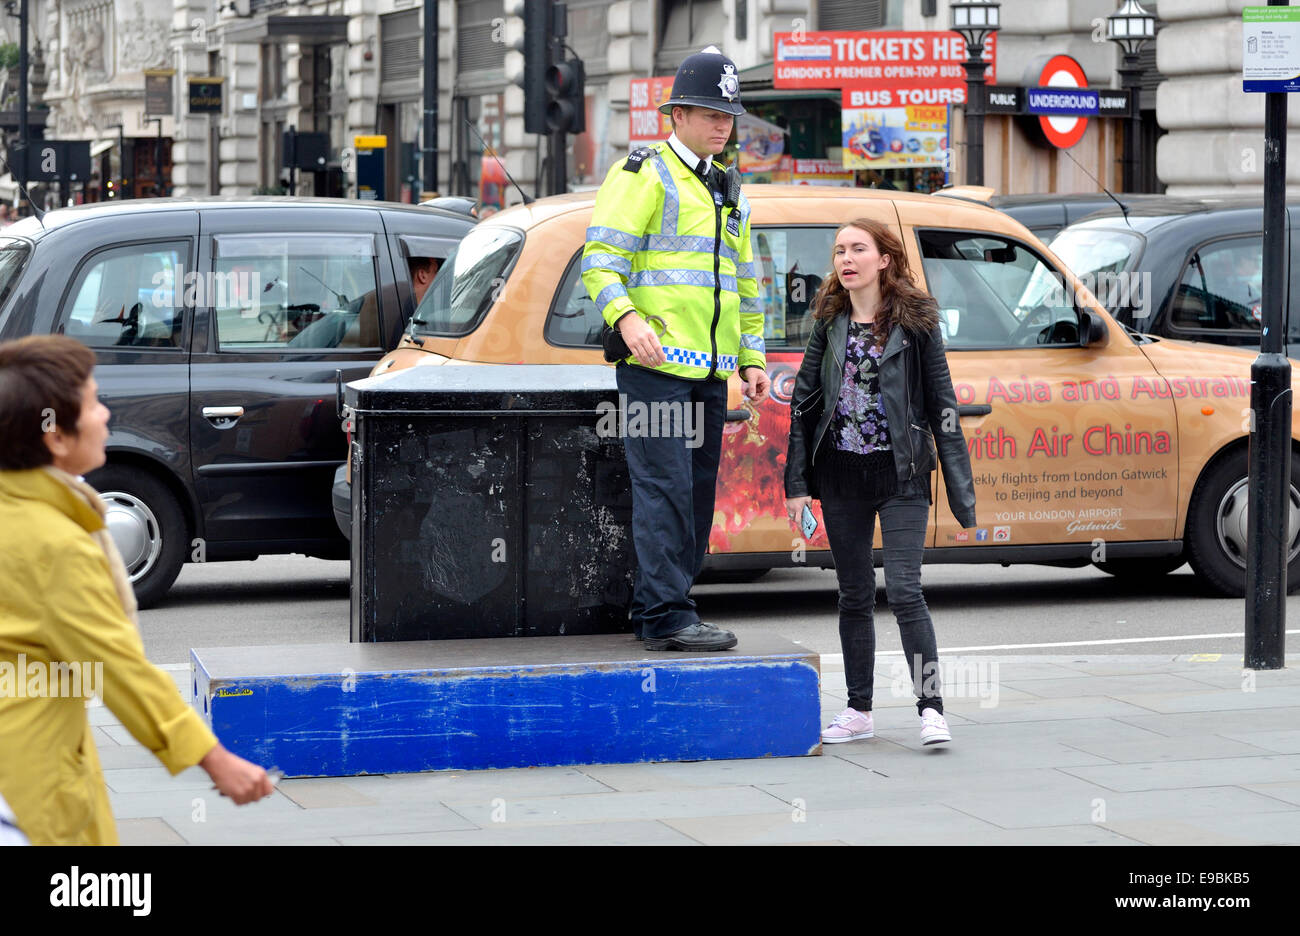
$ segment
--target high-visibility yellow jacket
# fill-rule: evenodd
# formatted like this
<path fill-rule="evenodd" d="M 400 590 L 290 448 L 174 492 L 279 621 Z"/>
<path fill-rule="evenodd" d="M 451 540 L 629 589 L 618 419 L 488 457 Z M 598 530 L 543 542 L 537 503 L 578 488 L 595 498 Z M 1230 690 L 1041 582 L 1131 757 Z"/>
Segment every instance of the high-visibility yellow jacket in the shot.
<path fill-rule="evenodd" d="M 611 326 L 629 312 L 638 313 L 658 331 L 667 362 L 654 370 L 689 379 L 726 378 L 736 369 L 751 366 L 765 367 L 764 324 L 754 273 L 750 235 L 750 207 L 742 193 L 736 207 L 724 207 L 722 194 L 715 195 L 664 142 L 639 150 L 612 167 L 599 191 L 583 254 L 582 281 L 602 315 Z"/>

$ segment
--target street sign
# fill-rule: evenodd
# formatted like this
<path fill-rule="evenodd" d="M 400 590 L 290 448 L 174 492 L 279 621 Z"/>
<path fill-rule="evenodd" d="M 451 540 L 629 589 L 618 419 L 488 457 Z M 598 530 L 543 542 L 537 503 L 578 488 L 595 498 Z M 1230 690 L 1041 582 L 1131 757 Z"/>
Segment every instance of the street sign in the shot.
<path fill-rule="evenodd" d="M 1300 91 L 1300 9 L 1282 6 L 1254 6 L 1243 9 L 1242 47 L 1243 51 L 1243 91 L 1248 92 L 1278 92 L 1285 93 Z"/>
<path fill-rule="evenodd" d="M 387 142 L 387 135 L 355 135 L 354 140 L 358 198 L 362 200 L 385 200 L 385 162 Z"/>
<path fill-rule="evenodd" d="M 1038 87 L 1026 89 L 1027 110 L 1037 114 L 1043 134 L 1052 145 L 1064 149 L 1074 146 L 1082 139 L 1087 127 L 1087 114 L 1097 114 L 1097 92 L 1088 90 L 1086 75 L 1078 62 L 1068 55 L 1055 55 L 1048 59 L 1038 77 Z M 1036 98 L 1042 106 L 1040 110 L 1033 110 L 1033 103 Z M 1084 108 L 1085 96 L 1091 109 Z"/>
<path fill-rule="evenodd" d="M 90 141 L 50 140 L 32 140 L 25 153 L 21 148 L 15 147 L 15 162 L 22 158 L 26 171 L 24 177 L 27 182 L 86 182 L 91 174 Z"/>
<path fill-rule="evenodd" d="M 197 114 L 222 113 L 222 94 L 224 77 L 188 77 L 189 114 Z"/>
<path fill-rule="evenodd" d="M 174 69 L 144 70 L 145 82 L 145 115 L 150 116 L 172 115 L 174 109 L 173 104 L 172 79 L 176 73 Z"/>

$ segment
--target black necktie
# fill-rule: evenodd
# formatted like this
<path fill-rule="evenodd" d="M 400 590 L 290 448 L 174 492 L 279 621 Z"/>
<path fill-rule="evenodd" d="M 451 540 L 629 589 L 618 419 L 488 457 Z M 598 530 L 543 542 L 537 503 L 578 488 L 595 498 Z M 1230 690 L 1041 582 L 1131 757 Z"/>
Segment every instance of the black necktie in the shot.
<path fill-rule="evenodd" d="M 709 177 L 709 161 L 701 160 L 697 167 L 697 173 L 706 186 L 707 187 L 711 188 Z"/>

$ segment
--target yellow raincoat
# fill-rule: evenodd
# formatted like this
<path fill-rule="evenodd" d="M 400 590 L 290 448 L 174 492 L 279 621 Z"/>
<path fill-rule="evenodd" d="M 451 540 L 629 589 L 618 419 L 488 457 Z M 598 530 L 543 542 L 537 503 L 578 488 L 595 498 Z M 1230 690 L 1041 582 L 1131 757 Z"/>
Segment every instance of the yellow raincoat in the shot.
<path fill-rule="evenodd" d="M 173 775 L 198 763 L 216 745 L 216 737 L 180 696 L 172 679 L 147 661 L 138 629 L 115 588 L 109 558 L 91 535 L 105 526 L 101 515 L 69 485 L 46 470 L 0 471 L 0 792 L 13 809 L 19 826 L 34 844 L 117 844 L 117 833 L 84 703 L 94 689 L 131 734 L 158 757 Z"/>

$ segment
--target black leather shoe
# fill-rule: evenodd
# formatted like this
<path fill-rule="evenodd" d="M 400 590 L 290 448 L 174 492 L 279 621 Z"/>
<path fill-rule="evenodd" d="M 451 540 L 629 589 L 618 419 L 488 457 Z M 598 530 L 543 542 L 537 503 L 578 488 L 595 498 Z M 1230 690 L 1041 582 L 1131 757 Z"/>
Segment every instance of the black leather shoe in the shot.
<path fill-rule="evenodd" d="M 718 628 L 712 625 L 700 622 L 666 636 L 657 638 L 647 637 L 644 642 L 645 650 L 717 651 L 731 649 L 737 645 L 737 639 L 733 633 Z"/>

